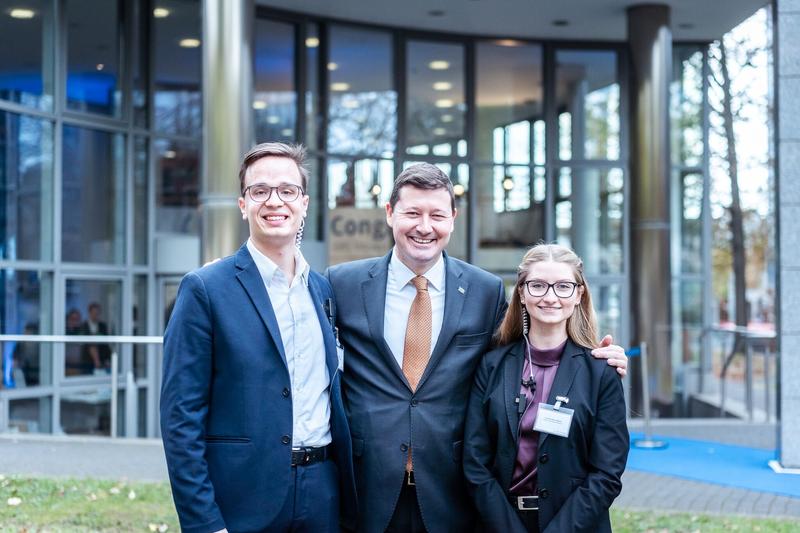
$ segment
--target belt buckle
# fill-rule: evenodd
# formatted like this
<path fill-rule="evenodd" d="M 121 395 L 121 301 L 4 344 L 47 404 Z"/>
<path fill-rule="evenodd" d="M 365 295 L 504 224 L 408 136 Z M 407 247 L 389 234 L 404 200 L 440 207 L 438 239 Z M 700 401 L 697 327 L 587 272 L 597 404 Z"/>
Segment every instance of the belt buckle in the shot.
<path fill-rule="evenodd" d="M 416 485 L 414 477 L 414 471 L 412 470 L 410 471 L 406 471 L 406 475 L 407 483 L 408 486 L 414 486 Z"/>
<path fill-rule="evenodd" d="M 517 496 L 517 509 L 527 511 L 534 510 L 538 510 L 538 496 Z M 533 500 L 530 507 L 525 502 L 529 500 Z"/>

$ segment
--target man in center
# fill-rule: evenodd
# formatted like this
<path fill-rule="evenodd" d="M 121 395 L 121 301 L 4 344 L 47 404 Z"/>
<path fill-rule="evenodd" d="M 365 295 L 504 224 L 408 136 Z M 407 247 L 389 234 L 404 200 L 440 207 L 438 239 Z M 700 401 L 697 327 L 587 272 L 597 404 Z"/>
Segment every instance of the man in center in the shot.
<path fill-rule="evenodd" d="M 385 213 L 396 245 L 385 256 L 332 266 L 327 273 L 337 300 L 339 336 L 344 349 L 344 395 L 351 430 L 359 511 L 358 531 L 375 532 L 467 531 L 474 527 L 474 514 L 462 472 L 463 437 L 466 408 L 476 367 L 506 309 L 505 292 L 501 278 L 447 255 L 444 250 L 450 238 L 457 213 L 451 180 L 437 166 L 424 163 L 408 167 L 397 177 Z M 593 355 L 606 358 L 624 374 L 627 361 L 621 348 L 610 345 L 609 336 Z"/>

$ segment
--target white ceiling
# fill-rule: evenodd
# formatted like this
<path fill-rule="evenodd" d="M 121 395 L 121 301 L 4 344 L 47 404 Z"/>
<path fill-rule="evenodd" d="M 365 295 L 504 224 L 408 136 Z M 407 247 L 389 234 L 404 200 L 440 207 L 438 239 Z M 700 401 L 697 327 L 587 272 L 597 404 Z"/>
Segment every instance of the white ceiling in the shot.
<path fill-rule="evenodd" d="M 633 5 L 656 2 L 635 0 L 256 0 L 259 4 L 297 12 L 350 21 L 447 33 L 454 33 L 501 37 L 512 37 L 542 39 L 596 40 L 623 41 L 626 37 L 626 8 Z M 715 39 L 767 4 L 768 0 L 666 0 L 660 3 L 671 6 L 671 19 L 674 41 L 707 41 Z M 560 27 L 553 24 L 554 20 L 567 20 L 569 25 Z M 444 13 L 436 17 L 430 13 L 437 10 Z"/>

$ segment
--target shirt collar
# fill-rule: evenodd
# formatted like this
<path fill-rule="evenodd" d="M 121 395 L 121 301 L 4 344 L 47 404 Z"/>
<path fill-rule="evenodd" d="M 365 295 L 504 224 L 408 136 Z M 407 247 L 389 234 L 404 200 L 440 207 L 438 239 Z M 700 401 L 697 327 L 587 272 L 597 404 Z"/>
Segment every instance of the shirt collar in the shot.
<path fill-rule="evenodd" d="M 247 248 L 253 259 L 265 284 L 269 286 L 276 275 L 280 276 L 285 279 L 285 275 L 274 262 L 256 248 L 251 239 L 247 240 Z M 294 257 L 295 259 L 295 281 L 299 277 L 304 285 L 308 287 L 308 279 L 310 268 L 299 249 L 296 249 Z M 291 285 L 294 285 L 294 281 Z"/>
<path fill-rule="evenodd" d="M 403 263 L 399 258 L 395 247 L 392 252 L 389 267 L 390 274 L 395 281 L 397 288 L 402 289 L 417 275 Z M 430 287 L 437 291 L 443 290 L 445 279 L 445 272 L 443 254 L 442 253 L 436 263 L 427 271 L 423 275 L 428 281 Z"/>

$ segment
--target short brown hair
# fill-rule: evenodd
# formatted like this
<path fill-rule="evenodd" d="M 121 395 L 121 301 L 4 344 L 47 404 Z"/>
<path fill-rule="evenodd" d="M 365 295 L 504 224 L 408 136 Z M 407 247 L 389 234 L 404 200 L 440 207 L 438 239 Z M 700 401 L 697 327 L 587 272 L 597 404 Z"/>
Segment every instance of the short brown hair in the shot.
<path fill-rule="evenodd" d="M 304 193 L 307 189 L 307 185 L 309 180 L 309 172 L 306 166 L 306 158 L 307 154 L 306 149 L 302 144 L 293 144 L 278 142 L 265 142 L 252 147 L 245 155 L 239 172 L 240 188 L 241 195 L 244 195 L 245 183 L 245 176 L 248 169 L 251 166 L 257 161 L 265 157 L 285 157 L 294 161 L 298 168 L 301 178 L 301 183 Z"/>
<path fill-rule="evenodd" d="M 411 186 L 425 190 L 432 190 L 445 189 L 449 194 L 451 201 L 451 209 L 455 212 L 455 196 L 452 183 L 449 177 L 440 169 L 436 166 L 428 163 L 417 163 L 403 170 L 396 179 L 392 190 L 389 202 L 393 210 L 399 198 L 400 189 L 406 186 Z"/>

